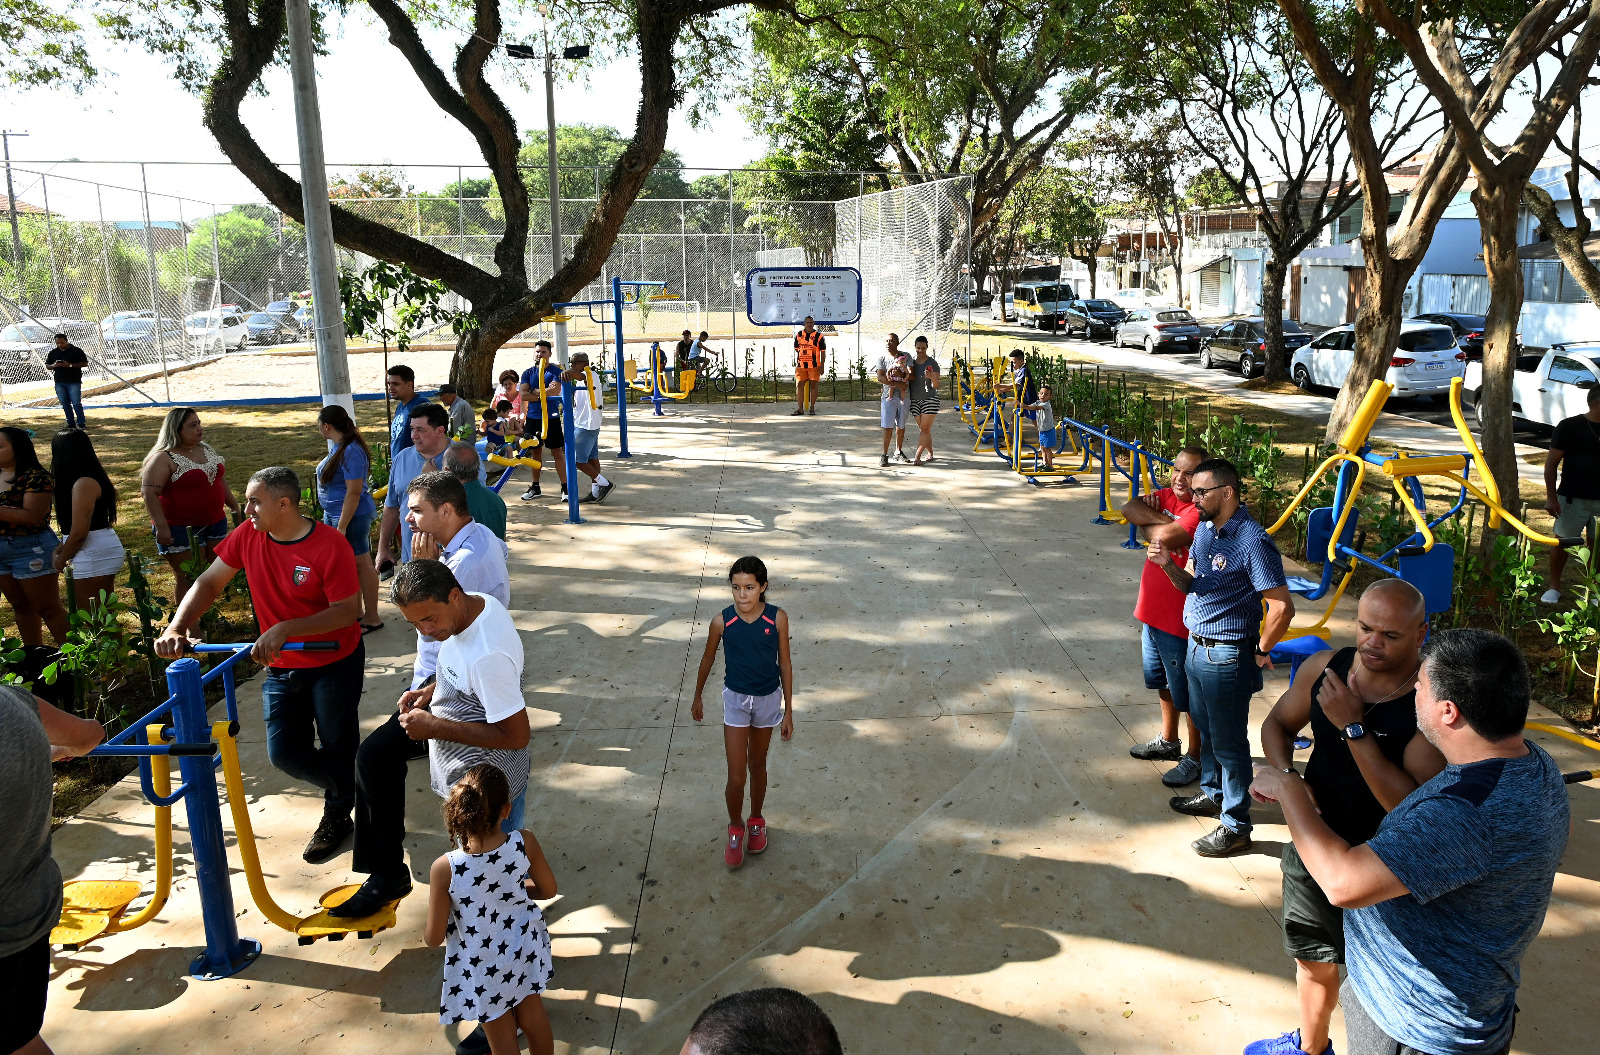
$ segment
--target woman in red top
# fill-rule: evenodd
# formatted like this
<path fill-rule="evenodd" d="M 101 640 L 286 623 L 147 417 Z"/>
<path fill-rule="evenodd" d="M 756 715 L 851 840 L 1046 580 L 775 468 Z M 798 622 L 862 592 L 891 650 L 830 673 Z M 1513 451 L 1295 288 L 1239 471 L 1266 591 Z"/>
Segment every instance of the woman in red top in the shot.
<path fill-rule="evenodd" d="M 141 493 L 152 524 L 158 552 L 167 559 L 177 581 L 176 598 L 180 603 L 192 580 L 182 569 L 195 545 L 208 552 L 201 553 L 202 568 L 211 561 L 210 549 L 228 535 L 229 527 L 225 509 L 232 509 L 237 524 L 242 516 L 240 504 L 225 481 L 225 459 L 203 440 L 204 431 L 198 414 L 192 407 L 174 408 L 165 416 L 156 442 L 144 461 L 141 476 Z"/>

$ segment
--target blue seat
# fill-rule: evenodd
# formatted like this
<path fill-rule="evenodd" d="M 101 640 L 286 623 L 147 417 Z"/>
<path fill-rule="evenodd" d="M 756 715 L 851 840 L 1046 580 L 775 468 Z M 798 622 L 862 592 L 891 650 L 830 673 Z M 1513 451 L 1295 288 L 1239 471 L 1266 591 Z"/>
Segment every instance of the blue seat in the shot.
<path fill-rule="evenodd" d="M 1305 636 L 1279 642 L 1271 651 L 1270 657 L 1274 665 L 1286 662 L 1290 665 L 1290 683 L 1292 684 L 1299 667 L 1307 657 L 1318 652 L 1330 650 L 1331 644 L 1321 637 Z"/>
<path fill-rule="evenodd" d="M 1450 609 L 1452 605 L 1454 560 L 1454 549 L 1449 545 L 1437 542 L 1427 553 L 1414 556 L 1398 556 L 1399 577 L 1415 586 L 1424 596 L 1426 613 L 1430 616 Z"/>

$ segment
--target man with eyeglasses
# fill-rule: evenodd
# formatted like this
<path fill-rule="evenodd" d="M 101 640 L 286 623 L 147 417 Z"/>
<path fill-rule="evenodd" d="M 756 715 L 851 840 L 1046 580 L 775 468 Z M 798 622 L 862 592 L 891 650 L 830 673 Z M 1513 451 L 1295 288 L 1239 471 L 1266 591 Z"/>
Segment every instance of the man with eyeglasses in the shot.
<path fill-rule="evenodd" d="M 1178 565 L 1165 541 L 1158 536 L 1149 543 L 1147 556 L 1186 597 L 1183 618 L 1190 637 L 1185 662 L 1190 707 L 1201 735 L 1201 789 L 1196 795 L 1172 797 L 1169 804 L 1177 813 L 1219 818 L 1218 828 L 1190 844 L 1199 856 L 1223 857 L 1251 848 L 1250 786 L 1253 775 L 1248 727 L 1250 698 L 1262 688 L 1262 668 L 1271 668 L 1270 652 L 1287 629 L 1295 613 L 1280 554 L 1272 539 L 1241 503 L 1241 479 L 1234 465 L 1222 458 L 1198 464 L 1190 490 L 1200 516 L 1191 551 L 1193 573 Z M 1263 600 L 1268 608 L 1264 622 L 1260 615 Z"/>
<path fill-rule="evenodd" d="M 1153 562 L 1144 562 L 1134 614 L 1141 626 L 1143 669 L 1146 688 L 1158 691 L 1162 724 L 1161 735 L 1129 749 L 1134 759 L 1178 762 L 1161 777 L 1164 785 L 1178 789 L 1200 779 L 1200 734 L 1190 707 L 1185 666 L 1188 632 L 1183 619 L 1185 597 Z M 1130 500 L 1120 511 L 1128 522 L 1139 527 L 1147 543 L 1161 538 L 1175 563 L 1183 567 L 1201 516 L 1190 491 L 1195 469 L 1210 458 L 1205 447 L 1184 447 L 1174 458 L 1170 485 Z M 1190 748 L 1185 755 L 1179 736 L 1179 714 L 1185 715 Z"/>

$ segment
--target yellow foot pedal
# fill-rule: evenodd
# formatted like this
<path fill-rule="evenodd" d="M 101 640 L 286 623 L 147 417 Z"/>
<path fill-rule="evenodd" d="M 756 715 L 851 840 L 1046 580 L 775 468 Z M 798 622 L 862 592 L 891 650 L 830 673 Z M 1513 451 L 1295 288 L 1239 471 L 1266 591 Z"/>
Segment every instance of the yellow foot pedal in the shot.
<path fill-rule="evenodd" d="M 60 920 L 49 936 L 51 944 L 74 950 L 98 937 L 109 929 L 130 903 L 142 894 L 142 884 L 137 881 L 76 881 L 65 884 L 63 891 L 63 902 Z"/>
<path fill-rule="evenodd" d="M 376 912 L 366 917 L 354 918 L 333 917 L 328 910 L 345 902 L 360 889 L 360 884 L 351 884 L 338 887 L 324 894 L 320 900 L 322 910 L 302 919 L 296 928 L 299 944 L 307 946 L 323 936 L 335 942 L 354 932 L 359 938 L 367 938 L 396 925 L 396 910 L 401 898 L 388 902 Z"/>

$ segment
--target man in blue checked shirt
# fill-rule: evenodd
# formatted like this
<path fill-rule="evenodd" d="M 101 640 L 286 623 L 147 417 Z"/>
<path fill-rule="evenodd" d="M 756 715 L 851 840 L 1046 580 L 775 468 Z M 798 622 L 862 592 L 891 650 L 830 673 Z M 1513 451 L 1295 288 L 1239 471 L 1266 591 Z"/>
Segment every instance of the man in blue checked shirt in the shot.
<path fill-rule="evenodd" d="M 1192 797 L 1172 797 L 1170 807 L 1186 815 L 1219 817 L 1219 827 L 1191 844 L 1197 854 L 1213 858 L 1251 848 L 1250 787 L 1253 775 L 1248 729 L 1250 698 L 1262 688 L 1262 667 L 1271 668 L 1269 653 L 1291 623 L 1294 610 L 1279 551 L 1269 535 L 1242 505 L 1240 475 L 1229 461 L 1213 458 L 1195 468 L 1191 492 L 1201 518 L 1191 548 L 1192 573 L 1174 564 L 1170 552 L 1159 538 L 1148 545 L 1147 559 L 1161 568 L 1175 587 L 1186 595 L 1183 620 L 1190 634 L 1186 663 L 1191 709 L 1201 733 L 1201 790 Z M 1268 610 L 1263 623 L 1260 612 L 1263 600 Z"/>

